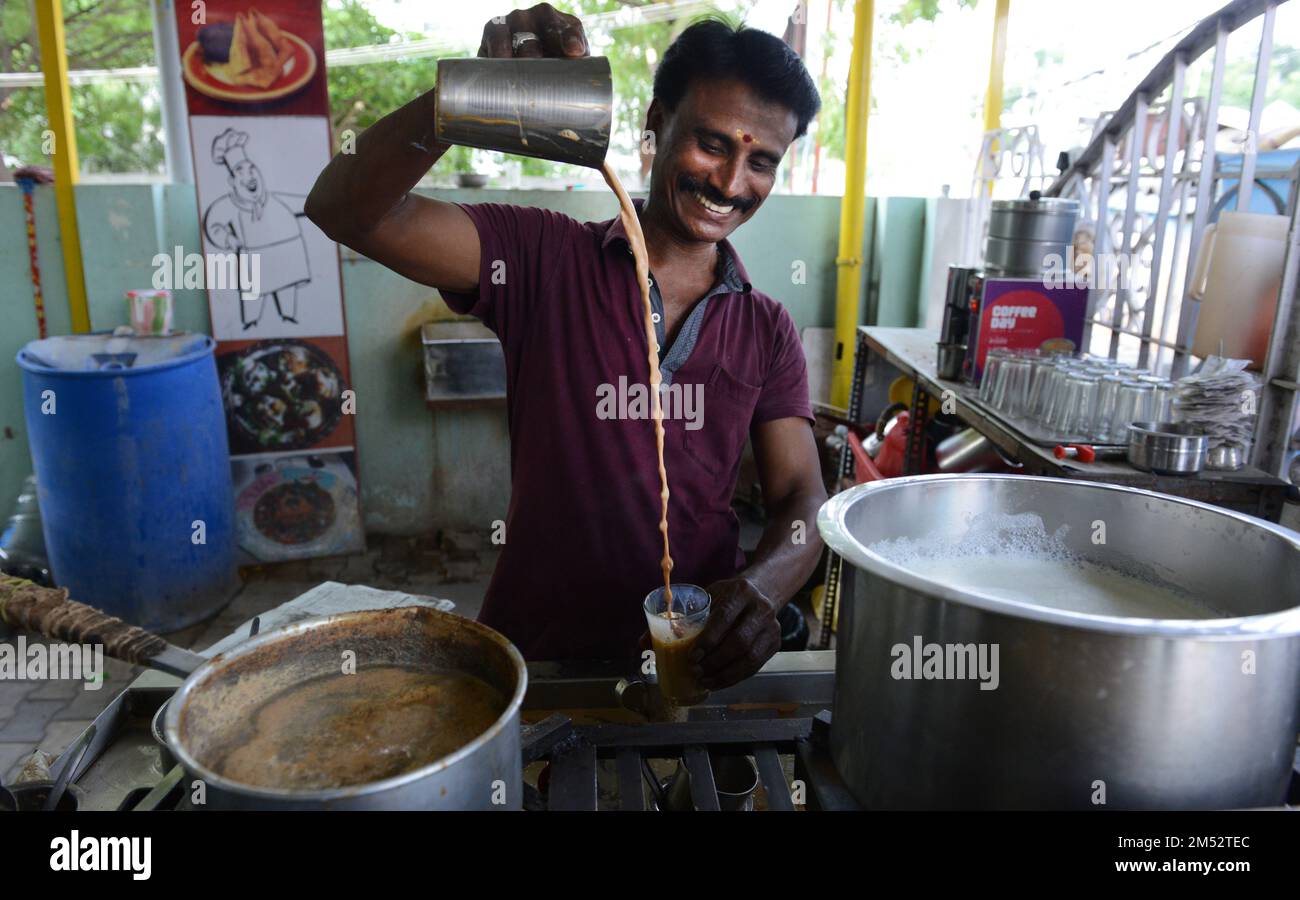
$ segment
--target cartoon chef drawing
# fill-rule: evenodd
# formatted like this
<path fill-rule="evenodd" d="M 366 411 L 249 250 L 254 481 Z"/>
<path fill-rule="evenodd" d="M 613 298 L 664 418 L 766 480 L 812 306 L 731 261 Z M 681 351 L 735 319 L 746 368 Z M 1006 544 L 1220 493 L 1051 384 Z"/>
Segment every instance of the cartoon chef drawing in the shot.
<path fill-rule="evenodd" d="M 211 244 L 237 254 L 257 254 L 260 274 L 259 294 L 240 291 L 240 316 L 244 330 L 253 329 L 265 311 L 267 298 L 271 298 L 282 321 L 297 324 L 298 289 L 311 281 L 308 253 L 299 221 L 303 214 L 304 196 L 270 191 L 258 166 L 247 156 L 248 133 L 227 128 L 213 140 L 212 161 L 226 168 L 230 191 L 213 202 L 203 214 L 204 233 Z M 236 271 L 246 271 L 242 258 Z"/>

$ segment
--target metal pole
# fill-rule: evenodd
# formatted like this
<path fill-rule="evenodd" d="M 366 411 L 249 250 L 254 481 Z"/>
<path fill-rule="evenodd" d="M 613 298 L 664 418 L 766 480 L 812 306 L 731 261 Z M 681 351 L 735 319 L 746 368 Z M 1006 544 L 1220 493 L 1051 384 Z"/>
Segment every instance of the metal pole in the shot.
<path fill-rule="evenodd" d="M 856 0 L 853 48 L 851 57 L 846 115 L 846 185 L 842 202 L 837 267 L 836 318 L 836 348 L 832 372 L 831 401 L 835 407 L 848 408 L 853 368 L 856 328 L 859 323 L 867 164 L 867 143 L 874 14 L 874 0 Z"/>
<path fill-rule="evenodd" d="M 1242 157 L 1242 168 L 1236 210 L 1242 212 L 1248 211 L 1252 193 L 1258 150 L 1258 133 L 1267 89 L 1272 49 L 1272 36 L 1276 4 L 1270 4 L 1264 12 L 1259 50 L 1245 145 Z"/>
<path fill-rule="evenodd" d="M 84 333 L 90 331 L 90 324 L 75 201 L 74 188 L 80 176 L 75 133 L 73 125 L 64 36 L 64 24 L 60 0 L 35 0 L 35 5 L 49 129 L 53 142 L 51 161 L 55 174 L 54 185 L 71 321 L 73 332 Z"/>
<path fill-rule="evenodd" d="M 1149 97 L 1144 93 L 1138 93 L 1133 124 L 1129 134 L 1129 153 L 1127 185 L 1127 198 L 1121 233 L 1121 244 L 1114 249 L 1123 255 L 1126 261 L 1136 254 L 1137 249 L 1134 231 L 1137 213 L 1139 179 L 1145 141 Z M 1112 330 L 1108 356 L 1113 359 L 1117 359 L 1122 327 L 1123 314 L 1126 310 L 1131 292 L 1126 279 L 1122 279 L 1117 288 L 1111 326 Z"/>
<path fill-rule="evenodd" d="M 183 84 L 174 0 L 153 0 L 153 31 L 161 97 L 161 112 L 167 173 L 171 182 L 189 184 L 194 182 L 190 137 L 188 131 L 188 117 Z"/>
<path fill-rule="evenodd" d="M 986 135 L 1000 130 L 1004 88 L 1003 74 L 1006 51 L 1010 0 L 997 0 L 991 46 L 989 76 L 984 109 L 984 130 Z M 996 175 L 996 169 L 987 186 L 987 196 L 992 197 Z M 990 155 L 995 158 L 999 151 L 995 138 L 990 147 Z"/>
<path fill-rule="evenodd" d="M 1167 126 L 1157 213 L 1154 228 L 1154 240 L 1150 279 L 1143 315 L 1141 344 L 1139 350 L 1138 367 L 1146 367 L 1149 361 L 1150 341 L 1153 331 L 1166 231 L 1172 198 L 1172 186 L 1174 162 L 1181 147 L 1181 131 L 1185 75 L 1188 62 L 1183 55 L 1176 56 L 1171 89 L 1171 96 L 1166 118 Z M 1163 332 L 1157 337 L 1163 337 Z"/>
<path fill-rule="evenodd" d="M 1221 21 L 1217 28 L 1210 88 L 1206 109 L 1195 205 L 1183 286 L 1176 344 L 1170 376 L 1176 379 L 1185 376 L 1189 361 L 1187 349 L 1191 345 L 1199 312 L 1199 302 L 1191 297 L 1193 275 L 1195 271 L 1200 245 L 1213 201 L 1218 116 L 1226 64 L 1226 48 L 1230 28 Z"/>
<path fill-rule="evenodd" d="M 1100 261 L 1108 258 L 1111 251 L 1110 212 L 1109 207 L 1112 187 L 1113 165 L 1116 152 L 1115 138 L 1107 132 L 1103 138 L 1103 149 L 1096 178 L 1097 189 L 1097 220 L 1094 246 L 1093 271 L 1097 272 Z M 1091 297 L 1080 350 L 1087 353 L 1091 353 L 1094 320 L 1098 318 L 1099 311 L 1112 291 L 1109 284 L 1103 284 L 1095 288 Z"/>
<path fill-rule="evenodd" d="M 1263 368 L 1263 383 L 1250 462 L 1267 473 L 1288 480 L 1287 465 L 1292 434 L 1300 379 L 1300 171 L 1297 171 L 1290 201 L 1291 216 L 1287 248 L 1273 326 Z"/>
<path fill-rule="evenodd" d="M 1173 310 L 1177 307 L 1184 287 L 1181 278 L 1182 271 L 1177 264 L 1182 257 L 1184 242 L 1190 227 L 1187 221 L 1186 211 L 1189 207 L 1190 180 L 1182 179 L 1179 187 L 1177 214 L 1171 217 L 1176 228 L 1170 262 L 1169 278 L 1165 290 L 1165 301 L 1163 307 L 1155 359 L 1151 370 L 1157 374 L 1164 371 L 1165 347 L 1175 343 L 1176 336 L 1169 336 Z M 1188 132 L 1189 144 L 1184 153 L 1183 174 L 1189 170 L 1190 140 L 1196 133 L 1197 127 L 1194 123 Z M 1172 351 L 1170 361 L 1172 366 Z"/>
<path fill-rule="evenodd" d="M 997 0 L 991 49 L 989 77 L 984 110 L 984 129 L 986 133 L 1000 129 L 1004 88 L 1003 75 L 1007 44 L 1009 9 L 1010 0 Z"/>

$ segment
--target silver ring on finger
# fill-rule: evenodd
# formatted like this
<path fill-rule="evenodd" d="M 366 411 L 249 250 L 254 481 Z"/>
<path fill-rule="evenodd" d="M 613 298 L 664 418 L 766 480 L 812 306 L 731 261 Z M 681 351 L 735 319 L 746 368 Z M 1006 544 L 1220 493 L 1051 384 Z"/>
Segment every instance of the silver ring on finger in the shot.
<path fill-rule="evenodd" d="M 536 34 L 531 32 L 516 32 L 512 34 L 512 50 L 517 51 L 524 42 L 531 41 L 535 41 L 539 40 Z"/>

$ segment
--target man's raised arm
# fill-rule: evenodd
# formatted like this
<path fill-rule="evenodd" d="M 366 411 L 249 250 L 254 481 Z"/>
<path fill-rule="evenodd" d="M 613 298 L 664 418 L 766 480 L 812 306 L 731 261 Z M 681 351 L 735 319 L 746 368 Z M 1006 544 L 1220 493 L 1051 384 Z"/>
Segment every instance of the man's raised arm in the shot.
<path fill-rule="evenodd" d="M 440 289 L 471 291 L 477 287 L 480 255 L 478 233 L 468 216 L 457 205 L 412 194 L 413 187 L 450 146 L 433 141 L 435 94 L 431 91 L 385 117 L 360 135 L 353 152 L 336 154 L 318 178 L 305 203 L 305 214 L 329 237 L 415 281 Z"/>

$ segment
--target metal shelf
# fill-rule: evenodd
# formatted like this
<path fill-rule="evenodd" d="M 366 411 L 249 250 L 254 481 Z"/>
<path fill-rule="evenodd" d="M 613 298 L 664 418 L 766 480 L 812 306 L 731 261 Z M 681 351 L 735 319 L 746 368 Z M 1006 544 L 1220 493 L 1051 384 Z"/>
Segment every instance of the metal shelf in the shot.
<path fill-rule="evenodd" d="M 1007 422 L 969 402 L 976 389 L 964 383 L 939 379 L 934 349 L 939 333 L 932 329 L 865 326 L 859 328 L 858 353 L 854 367 L 856 407 L 850 410 L 850 418 L 859 422 L 871 420 L 876 411 L 866 406 L 872 388 L 888 384 L 879 364 L 884 363 L 913 380 L 920 390 L 938 399 L 950 392 L 956 417 L 990 439 L 1001 450 L 1024 465 L 1026 474 L 1072 478 L 1128 485 L 1203 501 L 1277 521 L 1285 498 L 1287 483 L 1251 466 L 1234 472 L 1204 471 L 1194 476 L 1160 476 L 1138 470 L 1124 462 L 1101 460 L 1088 464 L 1056 459 L 1049 449 L 1033 442 Z"/>

